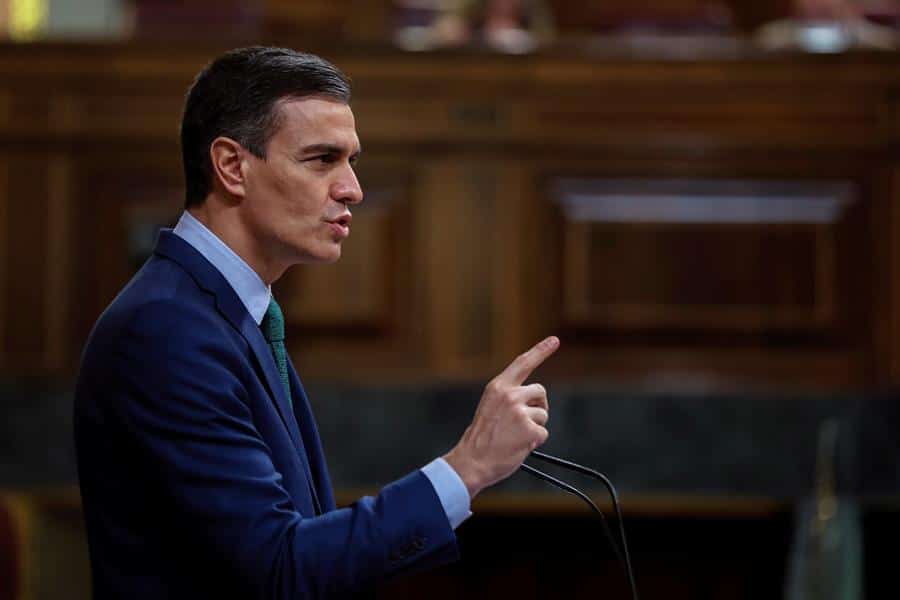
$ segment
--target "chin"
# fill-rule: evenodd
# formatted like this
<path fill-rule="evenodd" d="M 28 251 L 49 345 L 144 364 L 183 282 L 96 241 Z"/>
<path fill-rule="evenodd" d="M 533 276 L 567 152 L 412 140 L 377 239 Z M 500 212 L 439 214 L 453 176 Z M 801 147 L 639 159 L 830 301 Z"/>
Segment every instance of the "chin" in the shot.
<path fill-rule="evenodd" d="M 316 252 L 311 252 L 307 254 L 302 262 L 306 264 L 332 264 L 337 262 L 341 257 L 341 247 L 339 244 L 332 247 Z"/>

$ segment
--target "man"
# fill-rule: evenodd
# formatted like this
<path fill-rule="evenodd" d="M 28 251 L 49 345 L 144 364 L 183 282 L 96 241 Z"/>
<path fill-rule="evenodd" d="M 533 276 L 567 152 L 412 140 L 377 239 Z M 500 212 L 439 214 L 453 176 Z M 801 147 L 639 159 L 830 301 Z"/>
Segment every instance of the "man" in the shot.
<path fill-rule="evenodd" d="M 512 474 L 530 451 L 545 441 L 548 405 L 544 388 L 522 382 L 559 344 L 550 337 L 522 355 L 487 386 L 471 424 L 450 453 L 385 487 L 375 498 L 364 498 L 348 508 L 336 509 L 318 434 L 303 387 L 284 350 L 282 316 L 269 288 L 292 264 L 335 262 L 351 226 L 351 207 L 364 199 L 352 167 L 360 153 L 346 77 L 321 58 L 284 49 L 256 47 L 230 51 L 203 69 L 187 94 L 181 137 L 186 186 L 186 210 L 175 229 L 162 231 L 153 255 L 101 316 L 85 349 L 75 399 L 75 435 L 96 598 L 323 598 L 355 594 L 390 576 L 446 563 L 458 557 L 453 529 L 469 515 L 469 501 L 482 489 Z"/>

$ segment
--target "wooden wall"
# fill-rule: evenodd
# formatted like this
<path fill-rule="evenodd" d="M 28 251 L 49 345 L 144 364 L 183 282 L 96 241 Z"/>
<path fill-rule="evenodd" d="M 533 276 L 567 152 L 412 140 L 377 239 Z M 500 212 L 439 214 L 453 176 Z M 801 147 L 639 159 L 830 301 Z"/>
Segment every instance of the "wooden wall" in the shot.
<path fill-rule="evenodd" d="M 366 153 L 358 169 L 368 200 L 358 208 L 344 258 L 336 267 L 295 268 L 277 287 L 290 325 L 291 352 L 303 376 L 377 379 L 486 378 L 542 335 L 560 334 L 564 347 L 543 372 L 546 377 L 609 378 L 633 382 L 675 378 L 736 385 L 783 385 L 823 388 L 878 386 L 900 382 L 900 158 L 900 66 L 895 55 L 863 54 L 831 57 L 767 56 L 748 50 L 689 59 L 593 55 L 586 51 L 507 57 L 471 53 L 408 55 L 378 46 L 317 49 L 354 77 L 354 109 Z M 197 70 L 225 47 L 38 44 L 0 47 L 0 368 L 6 374 L 71 375 L 91 325 L 150 249 L 156 225 L 172 224 L 180 212 L 182 188 L 176 130 L 184 91 Z"/>

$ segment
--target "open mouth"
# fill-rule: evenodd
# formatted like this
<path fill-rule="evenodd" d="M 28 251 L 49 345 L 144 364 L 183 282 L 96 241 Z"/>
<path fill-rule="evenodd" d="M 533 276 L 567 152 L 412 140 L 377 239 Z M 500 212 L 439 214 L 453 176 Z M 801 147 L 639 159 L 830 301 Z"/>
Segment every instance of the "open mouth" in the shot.
<path fill-rule="evenodd" d="M 343 238 L 347 237 L 349 235 L 351 216 L 348 214 L 340 216 L 336 219 L 327 221 L 332 230 L 338 237 Z"/>

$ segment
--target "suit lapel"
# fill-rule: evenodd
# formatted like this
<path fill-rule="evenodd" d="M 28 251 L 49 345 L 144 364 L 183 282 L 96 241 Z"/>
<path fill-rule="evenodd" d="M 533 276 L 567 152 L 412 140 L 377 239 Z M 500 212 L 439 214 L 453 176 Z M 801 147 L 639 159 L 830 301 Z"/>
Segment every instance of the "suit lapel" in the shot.
<path fill-rule="evenodd" d="M 190 274 L 201 288 L 212 294 L 215 298 L 217 308 L 227 321 L 244 337 L 254 354 L 258 368 L 262 372 L 265 385 L 297 452 L 298 458 L 309 484 L 314 506 L 321 513 L 320 504 L 315 492 L 312 474 L 306 452 L 296 420 L 290 406 L 290 401 L 282 384 L 270 348 L 261 331 L 233 289 L 221 273 L 194 248 L 169 230 L 164 228 L 160 233 L 155 252 L 177 262 Z"/>
<path fill-rule="evenodd" d="M 267 387 L 270 394 L 274 399 L 277 408 L 282 420 L 289 432 L 308 482 L 313 502 L 317 513 L 321 514 L 322 510 L 316 492 L 313 478 L 305 446 L 295 417 L 290 407 L 290 403 L 280 377 L 270 348 L 259 328 L 247 312 L 243 310 L 245 317 L 237 327 L 252 348 L 258 363 L 264 374 Z"/>
<path fill-rule="evenodd" d="M 317 497 L 324 512 L 336 509 L 333 492 L 315 419 L 304 388 L 289 358 L 289 375 L 292 391 L 294 413 L 301 432 L 301 436 L 306 448 L 306 454 L 309 459 Z"/>

